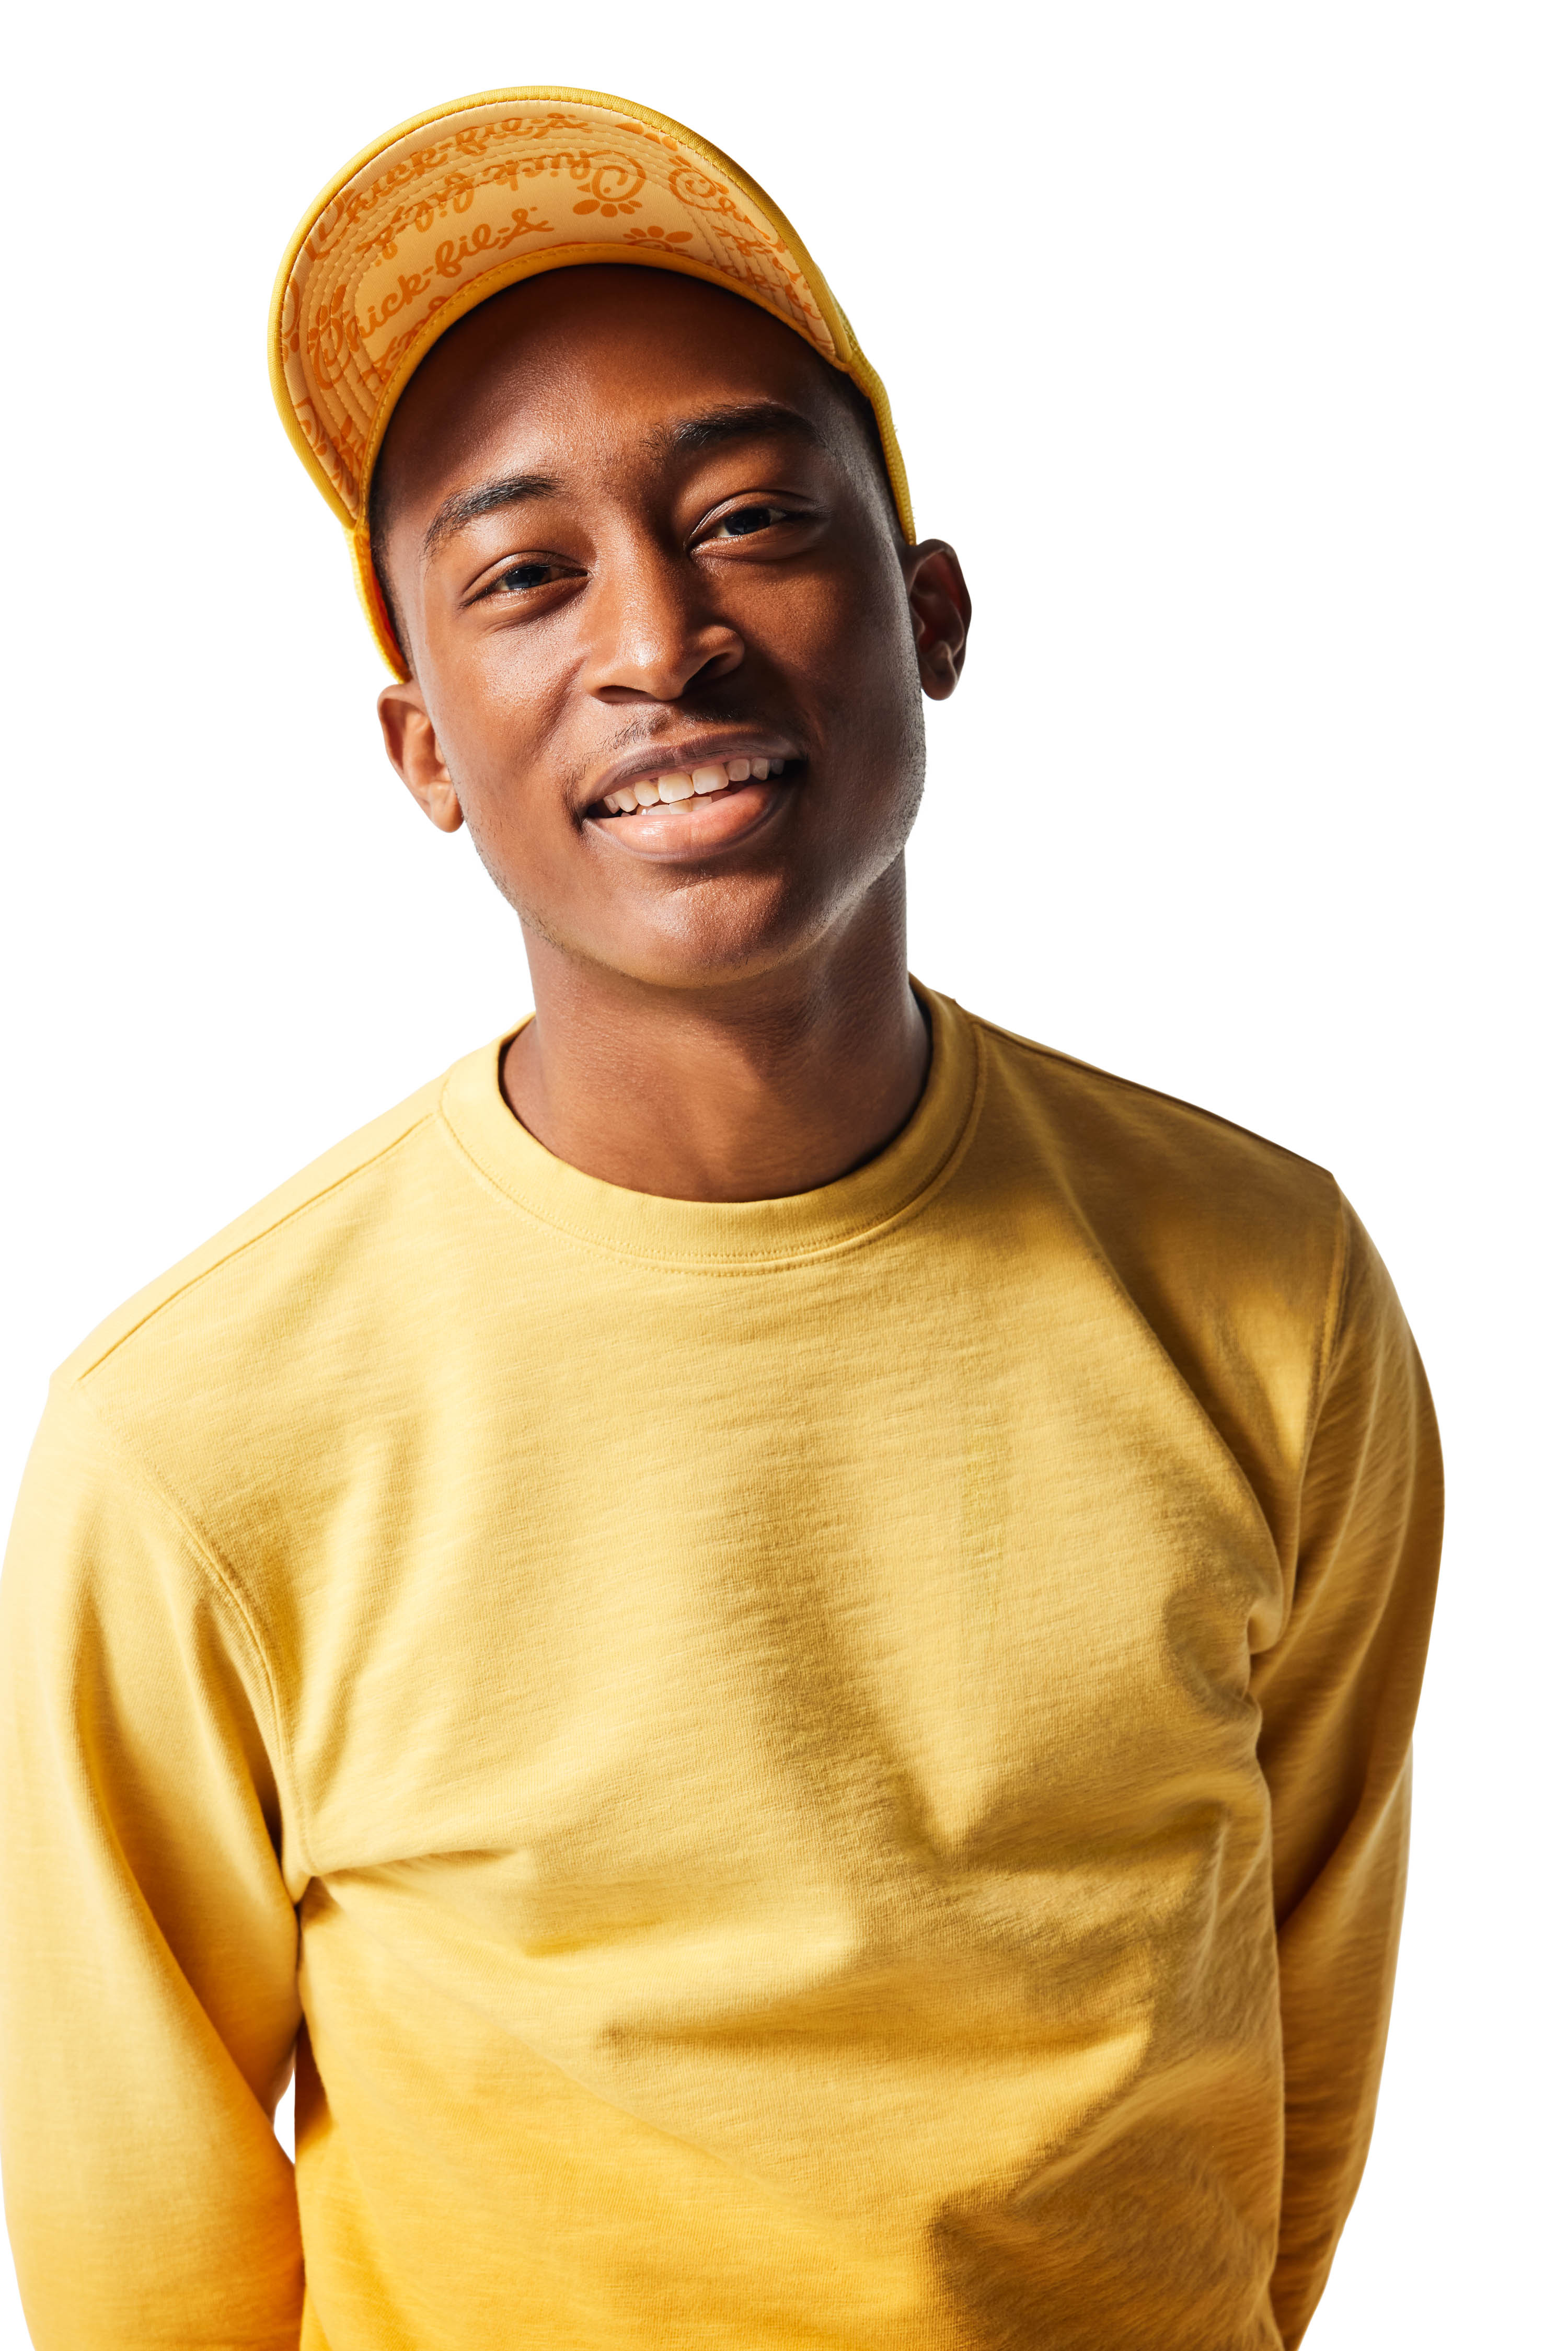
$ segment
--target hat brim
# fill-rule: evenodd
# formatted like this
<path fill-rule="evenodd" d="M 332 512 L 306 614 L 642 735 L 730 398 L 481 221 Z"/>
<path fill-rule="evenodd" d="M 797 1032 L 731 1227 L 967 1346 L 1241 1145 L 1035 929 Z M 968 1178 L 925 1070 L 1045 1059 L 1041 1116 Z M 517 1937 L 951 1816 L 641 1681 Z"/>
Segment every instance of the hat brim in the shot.
<path fill-rule="evenodd" d="M 269 321 L 269 370 L 278 412 L 302 460 L 349 536 L 365 616 L 393 673 L 407 674 L 371 561 L 365 513 L 375 459 L 402 390 L 438 338 L 483 300 L 530 277 L 565 266 L 628 262 L 697 277 L 752 301 L 795 331 L 857 385 L 873 407 L 900 524 L 910 542 L 915 536 L 907 482 L 885 391 L 810 256 L 778 207 L 727 155 L 664 115 L 604 94 L 555 87 L 495 91 L 452 102 L 403 123 L 356 156 L 308 210 L 287 250 L 276 284 Z"/>

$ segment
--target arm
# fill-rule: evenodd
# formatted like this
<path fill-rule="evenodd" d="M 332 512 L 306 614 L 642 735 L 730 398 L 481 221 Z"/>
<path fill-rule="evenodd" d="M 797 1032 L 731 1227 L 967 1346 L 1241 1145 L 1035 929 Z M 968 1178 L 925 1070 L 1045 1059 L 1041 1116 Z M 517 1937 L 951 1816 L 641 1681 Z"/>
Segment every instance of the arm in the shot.
<path fill-rule="evenodd" d="M 281 1834 L 267 1676 L 251 1631 L 222 1573 L 162 1498 L 114 1452 L 79 1395 L 68 1390 L 52 1401 L 26 1476 L 0 1594 L 0 1816 L 5 1822 L 0 2037 L 6 2207 L 27 2323 L 41 2351 L 120 2351 L 128 2344 L 199 2351 L 298 2351 L 303 2287 L 293 2172 L 270 2127 L 298 2029 L 296 1914 L 277 1858 Z"/>
<path fill-rule="evenodd" d="M 1441 1471 L 1435 1420 L 1418 1358 L 1387 1275 L 1357 1220 L 1347 1209 L 1339 1310 L 1304 1479 L 1293 1598 L 1281 1638 L 1255 1664 L 1253 1687 L 1261 1709 L 1260 1757 L 1271 1796 L 1285 2092 L 1285 2171 L 1273 2305 L 1287 2351 L 1299 2344 L 1320 2294 L 1366 2158 L 1390 2008 L 1407 1854 L 1411 1736 L 1428 1635 L 1440 1537 Z"/>

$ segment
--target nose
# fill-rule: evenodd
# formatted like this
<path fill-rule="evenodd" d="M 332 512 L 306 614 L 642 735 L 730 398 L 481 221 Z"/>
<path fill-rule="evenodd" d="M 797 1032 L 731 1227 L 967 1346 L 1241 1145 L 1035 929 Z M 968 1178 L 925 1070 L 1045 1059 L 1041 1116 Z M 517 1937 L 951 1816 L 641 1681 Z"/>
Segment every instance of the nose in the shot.
<path fill-rule="evenodd" d="M 597 698 L 616 704 L 643 700 L 668 703 L 731 674 L 744 659 L 745 646 L 739 632 L 711 607 L 702 573 L 682 549 L 658 547 L 644 542 L 601 562 L 590 596 L 592 638 L 586 683 Z"/>

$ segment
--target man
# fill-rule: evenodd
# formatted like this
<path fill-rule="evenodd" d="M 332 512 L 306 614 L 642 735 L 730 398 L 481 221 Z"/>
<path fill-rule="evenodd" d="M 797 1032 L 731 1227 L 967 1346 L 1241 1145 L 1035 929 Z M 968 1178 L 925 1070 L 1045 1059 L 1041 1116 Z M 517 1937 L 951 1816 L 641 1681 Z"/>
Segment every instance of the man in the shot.
<path fill-rule="evenodd" d="M 436 826 L 465 826 L 526 937 L 537 1015 L 330 1155 L 109 1322 L 57 1375 L 5 1574 L 8 2206 L 28 2320 L 42 2351 L 161 2344 L 264 2351 L 967 2346 L 1240 2351 L 1301 2340 L 1364 2160 L 1389 2002 L 1404 1870 L 1409 1750 L 1438 1541 L 1437 1442 L 1417 1360 L 1382 1266 L 1326 1174 L 1221 1121 L 1009 1036 L 907 979 L 902 853 L 922 790 L 920 698 L 956 685 L 970 609 L 953 550 L 915 537 L 884 394 L 789 225 L 725 157 L 650 111 L 582 93 L 525 90 L 438 110 L 361 156 L 307 219 L 280 278 L 273 359 L 286 422 L 344 521 L 392 683 L 380 705 L 391 758 Z M 297 2064 L 297 2172 L 270 2121 Z"/>

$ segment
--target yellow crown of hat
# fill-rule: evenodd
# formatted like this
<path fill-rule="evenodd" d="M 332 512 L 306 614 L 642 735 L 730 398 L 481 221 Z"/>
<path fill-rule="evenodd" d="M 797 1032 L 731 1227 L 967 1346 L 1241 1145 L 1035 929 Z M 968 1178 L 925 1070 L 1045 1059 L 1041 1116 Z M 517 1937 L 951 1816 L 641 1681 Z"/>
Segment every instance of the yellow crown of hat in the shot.
<path fill-rule="evenodd" d="M 885 392 L 817 266 L 782 213 L 729 158 L 668 117 L 612 96 L 569 89 L 531 87 L 455 100 L 399 126 L 355 157 L 312 204 L 290 242 L 277 277 L 269 321 L 269 363 L 277 407 L 301 457 L 348 534 L 361 600 L 378 645 L 397 676 L 407 674 L 371 561 L 366 508 L 375 459 L 401 393 L 439 336 L 478 304 L 508 286 L 552 268 L 600 262 L 635 263 L 689 274 L 747 298 L 802 336 L 825 360 L 848 375 L 872 403 L 902 528 L 915 538 L 906 478 Z"/>

